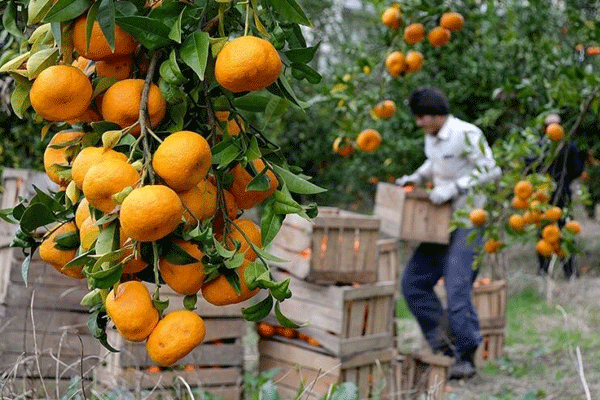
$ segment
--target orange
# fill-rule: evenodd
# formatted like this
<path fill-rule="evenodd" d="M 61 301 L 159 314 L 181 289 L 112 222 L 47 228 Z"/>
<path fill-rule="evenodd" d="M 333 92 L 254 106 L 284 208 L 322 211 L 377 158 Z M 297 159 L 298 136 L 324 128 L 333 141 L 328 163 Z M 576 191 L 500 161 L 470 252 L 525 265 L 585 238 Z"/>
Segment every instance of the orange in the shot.
<path fill-rule="evenodd" d="M 178 131 L 167 136 L 161 144 L 157 148 L 152 158 L 152 166 L 154 170 L 165 182 L 170 187 L 176 191 L 183 191 L 191 189 L 206 177 L 212 162 L 212 155 L 210 146 L 204 137 L 197 133 L 190 131 Z"/>
<path fill-rule="evenodd" d="M 394 30 L 399 28 L 402 23 L 402 16 L 400 10 L 396 7 L 389 7 L 382 13 L 381 20 L 384 25 Z"/>
<path fill-rule="evenodd" d="M 275 329 L 276 329 L 276 333 L 277 335 L 285 337 L 289 339 L 294 339 L 297 335 L 297 331 L 292 328 L 281 326 L 276 326 Z"/>
<path fill-rule="evenodd" d="M 91 105 L 82 113 L 82 114 L 74 118 L 67 120 L 68 123 L 72 125 L 78 122 L 83 122 L 88 123 L 101 121 L 102 117 L 93 109 Z"/>
<path fill-rule="evenodd" d="M 412 23 L 405 28 L 403 36 L 406 43 L 411 44 L 415 44 L 419 42 L 423 39 L 425 33 L 424 26 L 419 23 Z"/>
<path fill-rule="evenodd" d="M 233 178 L 232 184 L 228 190 L 234 198 L 238 209 L 245 210 L 253 207 L 272 195 L 279 185 L 279 181 L 271 169 L 266 169 L 264 176 L 267 178 L 269 185 L 267 189 L 263 191 L 255 190 L 247 190 L 247 187 L 251 180 L 267 167 L 262 159 L 256 159 L 247 164 L 245 169 L 239 162 L 231 169 L 230 173 Z"/>
<path fill-rule="evenodd" d="M 396 105 L 394 101 L 390 100 L 384 100 L 380 102 L 373 108 L 373 112 L 376 117 L 382 119 L 386 119 L 392 117 L 396 111 Z"/>
<path fill-rule="evenodd" d="M 229 119 L 230 111 L 216 111 L 215 115 L 220 122 L 227 122 L 226 127 L 227 132 L 232 136 L 238 136 L 241 131 L 245 131 L 245 125 L 243 120 L 239 114 L 235 118 Z"/>
<path fill-rule="evenodd" d="M 96 62 L 96 71 L 99 77 L 113 78 L 116 80 L 121 80 L 129 78 L 133 69 L 133 60 L 131 56 L 127 56 L 123 57 L 115 58 Z"/>
<path fill-rule="evenodd" d="M 73 61 L 71 65 L 79 69 L 85 74 L 88 76 L 95 72 L 95 65 L 93 61 L 88 59 L 81 56 L 79 56 Z"/>
<path fill-rule="evenodd" d="M 194 187 L 186 191 L 179 192 L 178 195 L 184 207 L 184 213 L 183 217 L 189 225 L 196 225 L 196 220 L 201 221 L 207 220 L 215 214 L 217 207 L 217 189 L 211 182 L 206 179 L 204 179 Z"/>
<path fill-rule="evenodd" d="M 406 72 L 410 73 L 418 71 L 422 68 L 424 58 L 422 54 L 418 51 L 411 51 L 407 53 L 405 60 L 406 66 Z"/>
<path fill-rule="evenodd" d="M 123 265 L 123 274 L 133 274 L 141 271 L 146 268 L 148 264 L 142 259 L 139 247 L 137 244 L 136 249 L 137 251 L 134 257 L 127 261 Z M 120 248 L 125 250 L 122 256 L 121 260 L 123 260 L 133 254 L 134 254 L 134 250 L 132 245 L 130 243 L 130 239 L 123 234 L 122 230 L 120 230 L 119 243 Z"/>
<path fill-rule="evenodd" d="M 124 283 L 120 283 L 115 291 L 114 289 L 109 292 L 105 302 L 106 312 L 123 338 L 130 341 L 137 342 L 144 341 L 151 333 L 158 323 L 159 315 L 157 311 L 153 306 L 149 291 L 143 283 L 136 281 L 129 281 Z"/>
<path fill-rule="evenodd" d="M 550 197 L 548 193 L 544 190 L 540 189 L 535 191 L 532 196 L 534 200 L 536 200 L 540 202 L 541 203 L 548 203 L 550 199 Z"/>
<path fill-rule="evenodd" d="M 542 214 L 542 219 L 550 221 L 557 221 L 561 218 L 562 214 L 562 210 L 560 207 L 554 206 L 547 210 Z"/>
<path fill-rule="evenodd" d="M 403 53 L 399 51 L 394 51 L 388 55 L 385 62 L 387 69 L 391 76 L 397 77 L 401 76 L 405 72 L 406 66 L 405 57 Z"/>
<path fill-rule="evenodd" d="M 561 234 L 560 228 L 557 225 L 553 224 L 552 225 L 548 225 L 542 229 L 542 238 L 551 244 L 555 244 L 556 243 L 560 240 Z"/>
<path fill-rule="evenodd" d="M 189 255 L 197 260 L 196 261 L 185 265 L 175 265 L 163 258 L 160 259 L 159 264 L 160 273 L 166 284 L 177 293 L 185 295 L 191 295 L 195 294 L 200 290 L 205 278 L 204 269 L 204 265 L 201 261 L 204 254 L 196 244 L 178 238 L 174 243 Z"/>
<path fill-rule="evenodd" d="M 234 93 L 255 90 L 259 90 L 268 86 L 277 80 L 282 68 L 281 60 L 275 48 L 269 41 L 253 36 L 241 36 L 227 43 L 217 55 L 215 66 L 215 77 L 220 85 Z"/>
<path fill-rule="evenodd" d="M 75 67 L 67 65 L 53 65 L 43 70 L 35 79 L 29 93 L 30 101 L 32 106 L 37 114 L 42 118 L 51 121 L 66 121 L 79 116 L 89 107 L 91 102 L 93 91 L 91 83 L 85 74 Z"/>
<path fill-rule="evenodd" d="M 244 258 L 250 261 L 254 261 L 257 257 L 256 253 L 249 243 L 259 248 L 262 246 L 260 227 L 251 220 L 243 219 L 234 220 L 230 227 L 231 231 L 226 240 L 226 248 L 230 250 L 235 250 L 235 242 L 239 242 L 240 246 L 238 252 L 244 254 Z"/>
<path fill-rule="evenodd" d="M 381 136 L 377 130 L 373 129 L 366 129 L 361 131 L 357 137 L 356 142 L 358 148 L 365 152 L 373 152 L 378 149 L 380 145 L 382 140 Z"/>
<path fill-rule="evenodd" d="M 525 223 L 525 222 L 522 216 L 517 214 L 514 214 L 509 217 L 509 224 L 513 230 L 517 231 L 521 231 L 524 229 Z"/>
<path fill-rule="evenodd" d="M 202 318 L 194 312 L 187 310 L 177 310 L 169 313 L 162 319 L 158 323 L 150 335 L 146 344 L 146 348 L 149 356 L 156 364 L 163 366 L 168 366 L 173 364 L 188 354 L 195 348 L 202 343 L 206 334 L 206 329 L 205 324 Z"/>
<path fill-rule="evenodd" d="M 522 180 L 516 183 L 513 190 L 515 196 L 516 196 L 523 200 L 526 200 L 532 195 L 533 191 L 533 186 L 531 183 L 527 181 Z"/>
<path fill-rule="evenodd" d="M 484 224 L 487 220 L 487 213 L 485 210 L 481 209 L 475 209 L 471 211 L 469 215 L 469 219 L 474 225 L 479 226 Z"/>
<path fill-rule="evenodd" d="M 450 30 L 440 26 L 437 26 L 430 31 L 428 35 L 428 39 L 429 43 L 433 46 L 441 46 L 447 43 L 451 39 L 451 35 Z"/>
<path fill-rule="evenodd" d="M 463 26 L 464 21 L 464 17 L 460 13 L 456 12 L 448 12 L 442 14 L 439 25 L 442 27 L 447 29 L 451 31 L 456 31 L 460 30 Z"/>
<path fill-rule="evenodd" d="M 160 185 L 149 185 L 134 189 L 126 198 L 121 205 L 120 216 L 120 220 L 121 228 L 125 236 L 143 242 L 148 242 L 157 240 L 166 236 L 174 230 L 182 219 L 183 213 L 183 209 L 181 201 L 175 192 L 166 186 Z"/>
<path fill-rule="evenodd" d="M 80 202 L 76 209 L 75 214 L 75 223 L 77 227 L 81 227 L 83 221 L 89 217 L 91 217 L 91 215 L 89 207 L 89 203 L 85 197 L 80 201 Z"/>
<path fill-rule="evenodd" d="M 555 141 L 559 141 L 563 139 L 565 134 L 563 127 L 560 124 L 556 123 L 550 123 L 546 128 L 545 132 L 547 137 L 552 140 Z"/>
<path fill-rule="evenodd" d="M 98 21 L 94 21 L 90 39 L 89 46 L 87 46 L 86 33 L 87 16 L 84 14 L 76 20 L 73 26 L 73 44 L 75 49 L 79 55 L 91 60 L 97 61 L 115 57 L 120 57 L 131 54 L 135 51 L 137 44 L 134 38 L 118 26 L 115 26 L 115 30 L 114 34 L 115 38 L 115 46 L 113 52 L 100 27 Z"/>
<path fill-rule="evenodd" d="M 76 232 L 75 223 L 69 222 L 61 225 L 55 229 L 47 236 L 43 240 L 39 248 L 39 255 L 42 260 L 52 265 L 59 272 L 70 277 L 78 279 L 82 279 L 84 276 L 82 272 L 82 266 L 65 269 L 62 268 L 75 257 L 77 253 L 77 248 L 67 249 L 58 248 L 55 238 L 63 234 L 74 232 Z"/>
<path fill-rule="evenodd" d="M 85 176 L 91 167 L 105 160 L 112 159 L 126 161 L 128 157 L 124 154 L 110 149 L 105 149 L 102 147 L 87 147 L 82 149 L 73 161 L 71 172 L 71 176 L 78 188 L 82 189 Z"/>
<path fill-rule="evenodd" d="M 142 90 L 144 85 L 144 80 L 140 79 L 124 79 L 113 84 L 104 94 L 101 105 L 102 114 L 105 120 L 118 124 L 122 128 L 126 128 L 138 122 Z M 150 127 L 154 128 L 161 122 L 165 115 L 166 111 L 166 101 L 160 90 L 155 84 L 151 84 L 148 96 L 148 111 Z M 139 124 L 128 132 L 135 136 L 139 136 L 141 129 Z"/>
<path fill-rule="evenodd" d="M 332 148 L 333 152 L 345 157 L 350 155 L 354 152 L 354 148 L 353 144 L 349 139 L 341 137 L 339 137 L 334 140 Z"/>
<path fill-rule="evenodd" d="M 69 180 L 60 176 L 54 171 L 52 166 L 56 164 L 61 165 L 65 165 L 69 163 L 66 152 L 68 146 L 57 148 L 53 148 L 52 146 L 73 142 L 82 137 L 85 133 L 74 131 L 63 131 L 55 134 L 50 141 L 43 154 L 43 162 L 45 171 L 50 180 L 58 184 L 64 184 Z"/>
<path fill-rule="evenodd" d="M 589 55 L 599 55 L 600 53 L 600 46 L 588 46 L 586 50 L 586 54 Z"/>
<path fill-rule="evenodd" d="M 536 251 L 541 255 L 545 257 L 550 257 L 554 251 L 552 244 L 543 239 L 540 239 L 536 244 Z"/>
<path fill-rule="evenodd" d="M 86 251 L 90 249 L 92 245 L 97 238 L 100 232 L 99 227 L 91 217 L 87 217 L 83 222 L 79 228 L 80 244 L 82 249 Z"/>
<path fill-rule="evenodd" d="M 263 322 L 259 322 L 257 325 L 257 333 L 262 337 L 267 337 L 265 338 L 271 337 L 275 335 L 275 328 L 273 325 Z"/>
<path fill-rule="evenodd" d="M 494 253 L 498 250 L 501 245 L 501 241 L 491 238 L 485 242 L 484 247 L 484 251 L 489 254 Z"/>
<path fill-rule="evenodd" d="M 249 290 L 246 284 L 244 273 L 250 261 L 245 259 L 242 265 L 238 268 L 236 270 L 240 282 L 240 293 L 237 293 L 233 286 L 228 281 L 224 275 L 221 275 L 215 279 L 205 283 L 202 287 L 202 294 L 205 300 L 214 305 L 220 306 L 225 305 L 239 303 L 248 300 L 259 292 L 259 288 L 255 288 L 254 290 Z"/>
<path fill-rule="evenodd" d="M 529 205 L 528 201 L 517 196 L 514 196 L 511 202 L 513 208 L 521 210 L 527 209 L 529 206 Z"/>
<path fill-rule="evenodd" d="M 578 221 L 574 220 L 570 220 L 565 223 L 565 228 L 569 230 L 574 234 L 576 235 L 580 233 L 581 231 L 581 225 Z"/>
<path fill-rule="evenodd" d="M 583 181 L 588 181 L 589 179 L 589 173 L 587 171 L 583 171 L 580 176 L 580 179 Z"/>
<path fill-rule="evenodd" d="M 136 169 L 130 164 L 120 159 L 116 159 L 108 158 L 91 167 L 85 175 L 82 187 L 82 190 L 89 203 L 99 210 L 105 213 L 111 213 L 117 204 L 111 197 L 128 187 L 134 187 L 140 179 L 140 175 Z"/>

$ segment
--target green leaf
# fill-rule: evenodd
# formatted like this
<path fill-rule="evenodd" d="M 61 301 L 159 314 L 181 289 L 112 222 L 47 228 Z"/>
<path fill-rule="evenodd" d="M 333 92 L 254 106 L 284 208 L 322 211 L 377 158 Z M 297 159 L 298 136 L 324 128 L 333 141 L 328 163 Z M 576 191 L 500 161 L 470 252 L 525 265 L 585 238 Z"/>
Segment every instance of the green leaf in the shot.
<path fill-rule="evenodd" d="M 166 261 L 172 264 L 179 265 L 185 265 L 195 263 L 199 261 L 194 257 L 185 251 L 174 242 L 170 239 L 161 242 L 161 252 Z"/>
<path fill-rule="evenodd" d="M 263 247 L 266 247 L 275 237 L 279 231 L 283 223 L 285 216 L 286 215 L 278 214 L 274 211 L 274 206 L 275 202 L 272 198 L 265 206 L 261 217 L 261 239 Z"/>
<path fill-rule="evenodd" d="M 287 186 L 290 191 L 299 194 L 313 194 L 322 193 L 326 191 L 326 190 L 290 172 L 290 171 L 275 164 L 272 164 L 273 168 L 277 175 L 281 177 L 285 182 Z"/>
<path fill-rule="evenodd" d="M 264 113 L 265 121 L 265 128 L 267 124 L 275 118 L 282 115 L 288 109 L 289 105 L 288 100 L 283 97 L 277 97 L 275 96 L 270 99 L 265 108 L 265 115 Z"/>
<path fill-rule="evenodd" d="M 224 263 L 225 267 L 229 269 L 236 269 L 240 267 L 243 263 L 245 259 L 244 254 L 245 253 L 237 253 L 231 258 L 225 260 Z"/>
<path fill-rule="evenodd" d="M 96 17 L 99 25 L 109 45 L 112 52 L 114 52 L 115 48 L 115 8 L 112 0 L 101 0 Z"/>
<path fill-rule="evenodd" d="M 19 28 L 17 22 L 17 6 L 15 2 L 11 0 L 7 5 L 3 12 L 2 21 L 5 30 L 9 32 L 13 35 L 19 38 L 24 38 L 23 32 Z"/>
<path fill-rule="evenodd" d="M 114 250 L 118 248 L 119 236 L 116 228 L 117 224 L 115 223 L 101 229 L 96 241 L 95 250 L 96 255 L 104 255 L 110 253 Z"/>
<path fill-rule="evenodd" d="M 181 71 L 177 62 L 175 50 L 172 50 L 169 56 L 169 58 L 162 63 L 159 69 L 160 74 L 162 78 L 170 84 L 179 85 L 183 84 L 187 82 L 187 80 Z"/>
<path fill-rule="evenodd" d="M 182 22 L 184 11 L 185 10 L 182 10 L 178 18 L 174 24 L 172 26 L 168 37 L 172 40 L 178 43 L 181 43 L 182 26 Z"/>
<path fill-rule="evenodd" d="M 266 169 L 257 174 L 255 177 L 253 177 L 246 187 L 246 191 L 264 191 L 269 189 L 269 179 L 266 174 Z"/>
<path fill-rule="evenodd" d="M 120 279 L 122 274 L 122 264 L 120 263 L 106 270 L 102 270 L 95 272 L 88 272 L 86 275 L 91 286 L 95 288 L 108 289 L 115 285 Z"/>
<path fill-rule="evenodd" d="M 34 230 L 40 227 L 56 221 L 56 217 L 55 216 L 47 205 L 39 203 L 28 206 L 20 219 L 20 225 L 21 229 L 25 232 L 29 232 Z"/>
<path fill-rule="evenodd" d="M 0 68 L 0 73 L 3 73 L 19 69 L 23 63 L 24 62 L 30 57 L 30 52 L 28 51 L 13 58 L 4 63 Z"/>
<path fill-rule="evenodd" d="M 116 23 L 124 30 L 133 36 L 137 41 L 150 50 L 154 50 L 168 45 L 172 42 L 169 38 L 170 28 L 160 21 L 155 20 L 147 17 L 134 15 L 136 16 L 118 17 L 116 19 Z"/>
<path fill-rule="evenodd" d="M 75 231 L 66 232 L 56 236 L 54 239 L 55 245 L 57 248 L 66 250 L 71 249 L 77 248 L 79 245 L 79 237 L 78 232 L 74 230 Z"/>
<path fill-rule="evenodd" d="M 290 278 L 285 279 L 285 280 L 277 282 L 270 287 L 270 293 L 279 301 L 283 301 L 288 298 L 292 297 L 292 293 L 289 288 Z"/>
<path fill-rule="evenodd" d="M 242 110 L 253 112 L 264 112 L 267 105 L 272 97 L 259 94 L 252 92 L 248 93 L 243 96 L 234 98 L 232 102 L 233 106 L 237 109 Z"/>
<path fill-rule="evenodd" d="M 11 93 L 10 100 L 12 108 L 15 113 L 19 118 L 23 118 L 25 112 L 29 107 L 31 105 L 29 96 L 29 92 L 31 87 L 31 83 L 25 84 L 20 83 L 16 83 L 13 92 Z"/>
<path fill-rule="evenodd" d="M 300 325 L 292 321 L 286 317 L 285 317 L 281 311 L 279 306 L 279 302 L 278 301 L 275 305 L 275 313 L 277 320 L 279 324 L 285 327 L 296 329 L 301 327 L 303 325 Z M 302 324 L 305 325 L 307 324 Z"/>
<path fill-rule="evenodd" d="M 169 299 L 164 300 L 160 301 L 162 300 L 153 299 L 152 301 L 153 303 L 153 307 L 158 311 L 160 315 L 168 308 L 169 304 Z"/>
<path fill-rule="evenodd" d="M 292 72 L 292 76 L 299 80 L 305 79 L 312 84 L 319 84 L 322 78 L 320 74 L 315 70 L 311 67 L 305 64 L 297 63 L 291 63 Z"/>
<path fill-rule="evenodd" d="M 233 142 L 229 142 L 230 143 L 228 146 L 214 154 L 213 155 L 213 164 L 216 164 L 218 169 L 221 169 L 227 166 L 238 157 L 241 153 L 241 149 Z M 225 144 L 227 142 L 221 142 Z M 215 148 L 212 149 L 215 150 Z"/>
<path fill-rule="evenodd" d="M 263 300 L 256 304 L 246 308 L 242 308 L 242 314 L 243 318 L 249 321 L 258 321 L 265 318 L 270 312 L 273 306 L 273 297 L 270 295 Z"/>
<path fill-rule="evenodd" d="M 266 0 L 272 6 L 275 11 L 290 22 L 297 23 L 309 27 L 313 26 L 299 4 L 294 0 Z"/>
<path fill-rule="evenodd" d="M 196 293 L 193 295 L 186 295 L 183 300 L 183 304 L 185 309 L 188 310 L 192 311 L 192 310 L 196 309 L 197 297 Z"/>
<path fill-rule="evenodd" d="M 250 144 L 245 154 L 246 160 L 251 161 L 260 158 L 262 154 L 259 147 L 257 139 L 255 135 L 253 135 L 250 140 Z"/>
<path fill-rule="evenodd" d="M 264 259 L 268 261 L 272 261 L 281 263 L 289 261 L 275 256 L 274 255 L 269 253 L 263 248 L 264 249 L 256 249 L 255 252 L 261 256 Z"/>
<path fill-rule="evenodd" d="M 32 55 L 27 61 L 26 66 L 30 78 L 32 79 L 38 76 L 38 74 L 51 65 L 55 65 L 58 60 L 59 56 L 59 52 L 58 48 L 50 48 L 41 50 Z"/>
<path fill-rule="evenodd" d="M 52 6 L 53 0 L 30 0 L 27 9 L 28 18 L 27 21 L 27 25 L 31 26 L 36 24 L 42 21 L 48 11 Z"/>
<path fill-rule="evenodd" d="M 197 31 L 187 37 L 182 44 L 180 51 L 180 55 L 182 59 L 197 75 L 203 82 L 208 59 L 209 49 L 209 34 L 206 32 Z"/>
<path fill-rule="evenodd" d="M 244 272 L 245 279 L 248 289 L 252 290 L 256 288 L 258 279 L 264 274 L 268 272 L 267 268 L 262 264 L 257 262 L 251 262 L 246 268 Z"/>
<path fill-rule="evenodd" d="M 14 217 L 13 219 L 13 209 L 9 209 L 11 208 L 7 209 L 0 209 L 0 219 L 12 224 L 18 222 Z"/>
<path fill-rule="evenodd" d="M 282 53 L 292 62 L 295 63 L 308 64 L 313 58 L 317 51 L 321 43 L 320 41 L 314 46 L 304 48 L 290 49 Z"/>
<path fill-rule="evenodd" d="M 25 284 L 27 287 L 29 268 L 30 268 L 31 256 L 33 254 L 33 250 L 32 253 L 27 255 L 23 261 L 21 265 L 21 275 Z"/>
<path fill-rule="evenodd" d="M 92 3 L 92 0 L 59 0 L 52 7 L 45 16 L 44 21 L 49 22 L 61 22 L 73 20 L 84 13 L 89 8 Z"/>
<path fill-rule="evenodd" d="M 230 258 L 234 256 L 235 252 L 235 250 L 228 250 L 215 238 L 214 237 L 213 241 L 216 250 L 218 254 L 224 258 Z"/>

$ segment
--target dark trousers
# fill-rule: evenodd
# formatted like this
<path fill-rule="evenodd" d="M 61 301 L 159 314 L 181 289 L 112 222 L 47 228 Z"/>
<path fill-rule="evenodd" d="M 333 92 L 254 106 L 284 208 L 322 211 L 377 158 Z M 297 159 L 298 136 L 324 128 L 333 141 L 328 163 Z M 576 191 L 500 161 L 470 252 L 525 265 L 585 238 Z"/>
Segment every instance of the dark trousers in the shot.
<path fill-rule="evenodd" d="M 449 245 L 445 245 L 429 243 L 423 243 L 418 246 L 404 271 L 401 283 L 403 294 L 409 308 L 416 318 L 429 344 L 434 350 L 443 346 L 441 333 L 443 321 L 447 320 L 450 333 L 454 339 L 455 355 L 458 359 L 468 351 L 478 346 L 482 339 L 479 330 L 478 316 L 471 300 L 472 286 L 478 271 L 471 268 L 474 257 L 474 246 L 478 243 L 468 244 L 465 240 L 471 229 L 458 229 L 452 232 Z M 447 310 L 443 310 L 440 301 L 434 292 L 433 288 L 442 275 L 444 279 L 448 305 Z"/>

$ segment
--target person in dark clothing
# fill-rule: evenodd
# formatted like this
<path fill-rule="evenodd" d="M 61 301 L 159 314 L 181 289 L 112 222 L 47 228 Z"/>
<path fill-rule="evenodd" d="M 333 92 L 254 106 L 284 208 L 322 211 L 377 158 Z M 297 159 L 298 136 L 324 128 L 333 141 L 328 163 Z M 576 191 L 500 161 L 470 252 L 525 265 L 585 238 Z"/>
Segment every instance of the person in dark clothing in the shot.
<path fill-rule="evenodd" d="M 569 207 L 571 200 L 571 191 L 570 187 L 573 181 L 579 177 L 583 171 L 584 167 L 578 150 L 572 141 L 565 141 L 555 157 L 552 161 L 547 171 L 555 182 L 557 186 L 551 198 L 551 204 L 555 205 L 561 208 Z M 573 255 L 563 262 L 564 275 L 568 278 L 577 273 L 574 268 Z M 539 266 L 539 274 L 547 274 L 550 262 L 550 258 L 538 254 Z M 544 132 L 546 127 L 552 123 L 560 124 L 561 120 L 560 116 L 556 114 L 550 114 L 545 118 L 544 125 Z M 564 226 L 564 217 L 559 222 L 560 227 Z"/>

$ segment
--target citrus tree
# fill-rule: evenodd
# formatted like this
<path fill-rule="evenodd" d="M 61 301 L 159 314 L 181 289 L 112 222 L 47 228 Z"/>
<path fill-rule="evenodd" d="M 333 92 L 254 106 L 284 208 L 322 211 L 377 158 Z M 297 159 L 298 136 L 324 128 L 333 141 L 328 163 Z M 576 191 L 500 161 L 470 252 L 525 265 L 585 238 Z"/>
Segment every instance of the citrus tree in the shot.
<path fill-rule="evenodd" d="M 2 218 L 19 225 L 12 246 L 21 247 L 26 255 L 21 272 L 26 282 L 32 254 L 39 248 L 40 257 L 61 273 L 76 279 L 86 279 L 90 290 L 81 303 L 90 307 L 89 329 L 110 350 L 105 328 L 110 320 L 125 339 L 146 342 L 150 357 L 161 365 L 171 365 L 198 345 L 206 333 L 202 319 L 193 311 L 198 293 L 207 301 L 218 306 L 246 301 L 263 290 L 263 300 L 242 310 L 244 318 L 255 322 L 274 310 L 282 326 L 298 326 L 279 312 L 278 304 L 291 296 L 287 280 L 273 281 L 267 262 L 274 257 L 264 251 L 279 229 L 286 214 L 295 213 L 307 218 L 316 216 L 316 204 L 304 206 L 295 201 L 292 194 L 309 195 L 323 191 L 286 160 L 277 145 L 253 123 L 253 114 L 270 115 L 289 104 L 299 109 L 307 105 L 294 94 L 289 79 L 318 83 L 320 75 L 308 65 L 318 48 L 307 46 L 301 27 L 312 25 L 300 5 L 292 0 L 213 1 L 137 0 L 13 0 L 2 3 L 3 25 L 19 45 L 17 54 L 12 54 L 0 69 L 15 80 L 10 99 L 15 115 L 36 120 L 36 135 L 46 144 L 42 162 L 48 177 L 60 187 L 57 191 L 36 190 L 36 195 L 1 213 Z M 180 310 L 162 316 L 169 299 L 160 297 L 161 284 L 185 296 Z M 262 205 L 260 225 L 242 216 L 245 210 Z M 155 284 L 151 294 L 141 280 Z"/>

